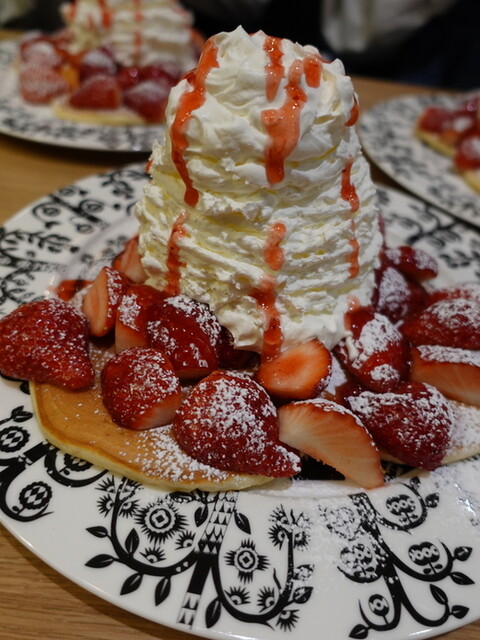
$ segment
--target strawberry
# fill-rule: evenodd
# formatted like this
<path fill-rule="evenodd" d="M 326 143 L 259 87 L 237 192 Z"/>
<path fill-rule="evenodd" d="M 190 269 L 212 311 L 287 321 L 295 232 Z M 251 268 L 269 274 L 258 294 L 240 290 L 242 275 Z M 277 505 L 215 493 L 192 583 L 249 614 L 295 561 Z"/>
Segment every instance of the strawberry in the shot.
<path fill-rule="evenodd" d="M 348 313 L 347 320 L 352 336 L 343 340 L 335 347 L 335 353 L 340 361 L 350 373 L 356 377 L 364 386 L 377 391 L 386 391 L 394 389 L 405 376 L 407 371 L 408 353 L 408 347 L 401 334 L 390 321 L 387 317 L 375 312 L 368 308 L 363 307 Z"/>
<path fill-rule="evenodd" d="M 49 298 L 24 304 L 5 317 L 0 322 L 0 370 L 4 375 L 41 383 L 48 383 L 72 390 L 84 388 L 92 383 L 94 375 L 88 352 L 88 330 L 86 321 L 82 314 L 70 304 L 57 298 Z"/>
<path fill-rule="evenodd" d="M 194 379 L 207 375 L 217 368 L 219 364 L 217 347 L 221 336 L 221 327 L 216 317 L 205 304 L 199 303 L 183 295 L 167 298 L 151 312 L 147 327 L 147 332 L 150 345 L 164 350 L 171 360 L 175 370 L 182 380 Z"/>
<path fill-rule="evenodd" d="M 21 54 L 22 62 L 40 67 L 49 68 L 58 68 L 62 62 L 62 57 L 57 50 L 53 43 L 52 43 L 47 39 L 41 37 L 27 41 L 21 46 Z"/>
<path fill-rule="evenodd" d="M 282 442 L 312 457 L 333 467 L 347 478 L 368 489 L 383 485 L 383 474 L 379 453 L 366 429 L 350 410 L 324 398 L 304 401 L 292 402 L 281 407 L 278 412 L 279 422 L 279 437 Z"/>
<path fill-rule="evenodd" d="M 278 438 L 278 427 L 275 407 L 264 389 L 247 375 L 239 372 L 216 371 L 196 384 L 179 408 L 173 422 L 175 435 L 180 445 L 194 458 L 203 463 L 224 470 L 275 477 L 292 476 L 300 470 L 300 457 L 281 444 Z"/>
<path fill-rule="evenodd" d="M 411 380 L 432 385 L 447 397 L 462 402 L 480 407 L 480 351 L 432 345 L 424 345 L 412 349 Z"/>
<path fill-rule="evenodd" d="M 126 90 L 123 96 L 124 104 L 129 108 L 134 111 L 148 122 L 155 123 L 163 121 L 166 104 L 170 89 L 172 85 L 170 84 L 164 85 L 155 81 L 148 80 L 140 82 L 134 86 Z"/>
<path fill-rule="evenodd" d="M 451 403 L 434 387 L 418 382 L 402 382 L 394 392 L 380 393 L 365 391 L 347 398 L 348 403 L 354 414 L 358 416 L 369 432 L 380 449 L 406 464 L 428 470 L 433 470 L 441 464 L 449 444 L 450 434 L 456 417 Z"/>
<path fill-rule="evenodd" d="M 55 293 L 57 297 L 65 301 L 71 301 L 79 292 L 84 290 L 88 285 L 92 284 L 92 281 L 83 279 L 68 279 L 66 280 L 62 280 L 56 288 Z"/>
<path fill-rule="evenodd" d="M 405 275 L 420 283 L 435 278 L 438 274 L 438 264 L 434 257 L 421 249 L 408 246 L 401 246 L 394 248 L 387 248 L 385 251 L 385 257 L 391 264 Z"/>
<path fill-rule="evenodd" d="M 376 311 L 388 317 L 391 321 L 396 322 L 402 318 L 416 311 L 424 305 L 427 297 L 427 294 L 423 286 L 417 282 L 411 280 L 395 267 L 386 263 L 376 273 L 377 286 L 372 299 L 372 303 Z"/>
<path fill-rule="evenodd" d="M 480 169 L 480 132 L 473 132 L 463 138 L 459 143 L 456 149 L 454 157 L 454 164 L 459 171 L 466 171 Z"/>
<path fill-rule="evenodd" d="M 80 81 L 82 81 L 89 77 L 96 75 L 103 75 L 112 76 L 116 74 L 117 66 L 111 55 L 103 49 L 89 49 L 81 58 L 78 68 Z"/>
<path fill-rule="evenodd" d="M 22 98 L 28 102 L 39 104 L 46 104 L 50 102 L 55 98 L 65 93 L 68 89 L 68 84 L 60 72 L 56 69 L 29 64 L 27 64 L 21 68 L 19 76 L 19 87 Z"/>
<path fill-rule="evenodd" d="M 125 349 L 136 346 L 148 346 L 147 327 L 147 323 L 153 308 L 162 303 L 165 297 L 160 291 L 148 285 L 139 283 L 137 284 L 131 284 L 124 293 L 117 310 L 115 329 L 115 350 L 119 352 Z"/>
<path fill-rule="evenodd" d="M 163 65 L 155 65 L 151 64 L 140 68 L 139 71 L 140 80 L 152 80 L 172 86 L 177 82 L 181 74 L 177 68 L 175 67 Z"/>
<path fill-rule="evenodd" d="M 318 339 L 310 340 L 282 351 L 279 355 L 261 363 L 255 375 L 255 379 L 270 393 L 278 398 L 295 399 L 306 399 L 315 397 L 327 384 L 332 370 L 332 361 L 330 352 Z"/>
<path fill-rule="evenodd" d="M 476 300 L 480 305 L 480 283 L 474 282 L 437 289 L 430 292 L 429 291 L 427 303 L 430 305 L 440 300 L 451 300 L 457 298 L 462 298 L 472 300 Z"/>
<path fill-rule="evenodd" d="M 167 424 L 171 422 L 181 401 L 182 394 L 179 380 L 168 358 L 158 349 L 135 347 L 116 354 L 105 365 L 101 374 L 101 385 L 103 402 L 113 421 L 123 427 L 135 430 L 143 430 Z"/>
<path fill-rule="evenodd" d="M 441 299 L 428 306 L 420 313 L 408 319 L 402 324 L 401 329 L 404 336 L 415 345 L 426 344 L 448 346 L 469 349 L 480 349 L 480 301 L 475 299 L 459 298 Z"/>
<path fill-rule="evenodd" d="M 121 68 L 117 73 L 116 77 L 119 84 L 123 92 L 139 83 L 140 79 L 140 72 L 139 68 L 134 66 Z"/>
<path fill-rule="evenodd" d="M 127 241 L 122 252 L 115 257 L 112 263 L 113 267 L 128 277 L 132 282 L 139 283 L 145 282 L 146 278 L 146 274 L 138 251 L 139 239 L 138 234 Z"/>
<path fill-rule="evenodd" d="M 104 266 L 100 271 L 91 285 L 88 289 L 83 299 L 83 310 L 88 322 L 91 336 L 99 337 L 104 336 L 115 327 L 117 311 L 122 298 L 128 287 L 128 280 L 124 275 L 115 269 L 109 266 Z"/>
<path fill-rule="evenodd" d="M 79 109 L 108 110 L 113 110 L 118 108 L 121 103 L 121 92 L 117 81 L 114 77 L 103 74 L 99 74 L 86 78 L 79 87 L 69 98 L 70 105 Z"/>
<path fill-rule="evenodd" d="M 234 339 L 230 331 L 222 325 L 220 335 L 216 344 L 216 351 L 218 358 L 220 368 L 233 369 L 247 368 L 251 362 L 253 362 L 258 355 L 254 352 L 235 348 Z"/>

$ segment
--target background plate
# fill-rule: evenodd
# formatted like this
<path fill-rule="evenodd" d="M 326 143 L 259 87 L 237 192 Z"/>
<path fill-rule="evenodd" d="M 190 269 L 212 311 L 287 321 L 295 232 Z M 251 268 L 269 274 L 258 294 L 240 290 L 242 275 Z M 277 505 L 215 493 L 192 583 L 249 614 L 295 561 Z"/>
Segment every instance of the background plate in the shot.
<path fill-rule="evenodd" d="M 453 107 L 465 98 L 459 95 L 435 94 L 405 96 L 380 103 L 364 113 L 360 119 L 358 130 L 364 149 L 371 159 L 389 176 L 412 193 L 466 221 L 480 226 L 480 194 L 476 193 L 453 169 L 451 159 L 431 149 L 414 137 L 413 130 L 416 120 L 427 106 Z"/>
<path fill-rule="evenodd" d="M 407 473 L 379 489 L 368 492 L 342 481 L 279 482 L 260 489 L 230 493 L 165 492 L 120 478 L 55 449 L 44 440 L 32 413 L 27 384 L 2 377 L 0 387 L 0 521 L 32 551 L 71 580 L 114 604 L 151 620 L 205 637 L 230 639 L 299 640 L 321 636 L 334 639 L 365 638 L 403 640 L 440 634 L 480 617 L 480 460 L 474 458 L 429 473 Z M 132 212 L 146 179 L 141 164 L 88 178 L 41 199 L 17 215 L 0 230 L 0 316 L 22 303 L 43 295 L 60 277 L 87 277 L 112 258 L 137 227 Z M 379 190 L 379 198 L 393 244 L 408 242 L 434 253 L 440 262 L 442 283 L 479 279 L 480 234 L 431 206 L 389 190 Z"/>
<path fill-rule="evenodd" d="M 15 137 L 37 142 L 72 148 L 96 150 L 145 152 L 150 153 L 153 141 L 163 135 L 163 125 L 145 126 L 141 125 L 123 126 L 109 126 L 78 123 L 59 119 L 52 112 L 48 106 L 33 105 L 23 101 L 18 91 L 17 74 L 13 66 L 18 46 L 15 40 L 0 41 L 0 132 Z"/>

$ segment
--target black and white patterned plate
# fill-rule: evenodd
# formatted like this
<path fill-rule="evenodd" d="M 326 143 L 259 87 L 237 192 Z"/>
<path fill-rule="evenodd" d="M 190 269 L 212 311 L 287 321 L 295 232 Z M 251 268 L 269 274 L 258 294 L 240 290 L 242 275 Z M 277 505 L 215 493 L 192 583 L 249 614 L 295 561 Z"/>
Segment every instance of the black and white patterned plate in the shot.
<path fill-rule="evenodd" d="M 370 158 L 389 176 L 410 192 L 466 221 L 480 226 L 480 194 L 474 191 L 453 168 L 451 159 L 435 151 L 414 137 L 413 130 L 416 120 L 427 106 L 437 106 L 452 107 L 457 105 L 465 96 L 449 94 L 428 94 L 424 95 L 407 95 L 377 104 L 360 117 L 358 130 L 363 147 Z"/>
<path fill-rule="evenodd" d="M 83 587 L 125 609 L 159 623 L 204 637 L 220 639 L 299 640 L 310 638 L 400 640 L 434 636 L 480 618 L 480 459 L 472 459 L 426 474 L 413 472 L 398 475 L 383 488 L 368 492 L 342 481 L 295 481 L 242 492 L 165 492 L 118 477 L 59 451 L 44 440 L 33 415 L 28 386 L 21 381 L 0 378 L 0 521 L 38 556 Z M 37 201 L 0 228 L 0 316 L 22 303 L 41 296 L 62 277 L 88 277 L 102 262 L 110 260 L 137 227 L 131 211 L 146 181 L 142 164 L 90 177 Z M 432 252 L 440 261 L 442 283 L 480 279 L 480 234 L 435 208 L 391 190 L 380 190 L 379 199 L 394 244 L 408 242 Z"/>
<path fill-rule="evenodd" d="M 163 135 L 163 125 L 147 126 L 140 125 L 122 126 L 109 126 L 71 122 L 57 118 L 48 106 L 27 104 L 21 97 L 18 90 L 17 72 L 13 64 L 16 56 L 18 43 L 14 40 L 0 41 L 0 132 L 15 137 L 46 144 L 79 149 L 126 152 L 143 152 L 150 153 L 153 141 Z"/>

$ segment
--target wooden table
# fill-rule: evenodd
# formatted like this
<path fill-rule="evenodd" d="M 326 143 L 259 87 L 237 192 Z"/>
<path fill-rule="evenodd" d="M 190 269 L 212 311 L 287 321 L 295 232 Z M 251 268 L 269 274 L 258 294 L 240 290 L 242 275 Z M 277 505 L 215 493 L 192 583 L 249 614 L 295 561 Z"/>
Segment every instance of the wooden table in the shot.
<path fill-rule="evenodd" d="M 0 526 L 0 640 L 25 640 L 41 638 L 47 640 L 142 640 L 155 638 L 162 640 L 194 640 L 194 636 L 158 625 L 116 607 L 75 585 L 40 560 L 4 529 Z M 0 223 L 39 197 L 86 176 L 135 161 L 146 160 L 148 154 L 138 154 L 79 151 L 33 143 L 0 135 Z M 355 82 L 362 109 L 367 109 L 378 101 L 406 93 L 420 93 L 425 89 L 357 78 Z M 478 640 L 480 636 L 480 620 L 468 626 L 437 638 L 445 640 Z M 373 174 L 375 179 L 388 185 L 392 182 L 374 167 Z"/>

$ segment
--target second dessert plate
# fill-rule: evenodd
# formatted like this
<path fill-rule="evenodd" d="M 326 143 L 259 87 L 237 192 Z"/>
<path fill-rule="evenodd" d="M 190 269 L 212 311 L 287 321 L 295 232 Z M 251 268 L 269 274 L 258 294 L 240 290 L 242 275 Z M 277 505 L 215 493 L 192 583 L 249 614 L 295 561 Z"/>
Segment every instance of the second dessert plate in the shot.
<path fill-rule="evenodd" d="M 175 629 L 215 640 L 301 640 L 320 636 L 333 639 L 412 640 L 442 634 L 480 618 L 480 456 L 444 467 L 430 474 L 411 471 L 370 492 L 346 482 L 319 480 L 273 483 L 260 489 L 217 493 L 164 491 L 130 481 L 61 452 L 45 440 L 34 416 L 27 383 L 2 377 L 0 383 L 0 522 L 36 555 L 82 587 L 128 611 Z M 1 278 L 0 316 L 45 293 L 62 278 L 86 278 L 117 254 L 125 240 L 137 231 L 133 210 L 146 180 L 142 165 L 136 165 L 88 178 L 41 199 L 22 211 L 0 230 Z M 390 190 L 379 189 L 379 203 L 387 223 L 390 245 L 409 243 L 435 254 L 440 264 L 439 285 L 478 279 L 478 249 L 480 233 L 432 206 Z"/>
<path fill-rule="evenodd" d="M 0 43 L 0 133 L 36 142 L 71 148 L 88 150 L 150 153 L 154 141 L 163 135 L 163 125 L 153 125 L 110 126 L 66 121 L 56 117 L 48 106 L 28 104 L 19 95 L 17 73 L 14 63 L 17 54 L 18 40 L 7 40 Z"/>
<path fill-rule="evenodd" d="M 480 194 L 476 192 L 453 169 L 451 159 L 429 148 L 414 136 L 414 125 L 425 108 L 432 106 L 453 107 L 463 100 L 465 96 L 438 93 L 436 94 L 408 95 L 380 103 L 364 113 L 360 119 L 358 129 L 363 148 L 368 155 L 385 173 L 410 192 L 468 222 L 480 226 Z"/>

